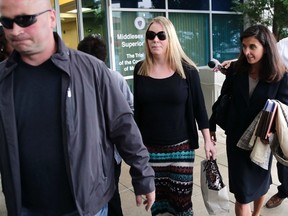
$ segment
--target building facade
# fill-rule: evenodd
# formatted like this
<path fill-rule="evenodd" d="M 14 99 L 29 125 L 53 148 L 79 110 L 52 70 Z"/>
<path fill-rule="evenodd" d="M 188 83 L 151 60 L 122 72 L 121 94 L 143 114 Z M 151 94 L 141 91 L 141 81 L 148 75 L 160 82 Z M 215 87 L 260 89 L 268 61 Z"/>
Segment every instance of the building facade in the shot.
<path fill-rule="evenodd" d="M 93 34 L 100 36 L 106 41 L 109 55 L 107 63 L 111 68 L 120 72 L 126 77 L 130 85 L 132 85 L 132 77 L 134 66 L 138 61 L 144 58 L 144 34 L 147 26 L 153 17 L 161 15 L 169 18 L 174 24 L 182 46 L 184 50 L 188 55 L 199 67 L 207 65 L 208 61 L 213 58 L 217 59 L 220 61 L 237 57 L 239 50 L 239 36 L 242 29 L 242 16 L 237 14 L 231 9 L 233 0 L 130 0 L 51 0 L 58 15 L 57 31 L 64 40 L 67 46 L 72 48 L 76 48 L 79 41 L 86 35 Z"/>

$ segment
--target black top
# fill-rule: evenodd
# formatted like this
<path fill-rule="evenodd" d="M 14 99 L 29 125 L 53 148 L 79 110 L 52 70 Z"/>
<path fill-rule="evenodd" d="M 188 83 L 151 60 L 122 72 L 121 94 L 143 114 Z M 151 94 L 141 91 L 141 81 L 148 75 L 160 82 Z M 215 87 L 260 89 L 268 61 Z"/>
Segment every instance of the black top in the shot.
<path fill-rule="evenodd" d="M 187 118 L 185 118 L 185 109 L 188 96 L 188 85 L 185 79 L 182 79 L 176 72 L 172 76 L 162 79 L 156 79 L 146 76 L 140 76 L 139 78 L 137 87 L 138 91 L 137 97 L 139 102 L 139 109 L 140 117 L 138 123 L 145 144 L 164 145 L 174 144 L 188 139 L 187 130 Z"/>
<path fill-rule="evenodd" d="M 38 66 L 31 66 L 21 61 L 14 74 L 14 94 L 15 110 L 17 125 L 21 174 L 22 200 L 22 205 L 28 209 L 46 211 L 52 214 L 61 214 L 77 210 L 76 209 L 73 197 L 69 186 L 64 157 L 64 149 L 62 140 L 61 117 L 60 109 L 61 107 L 61 71 L 54 66 L 50 60 Z"/>
<path fill-rule="evenodd" d="M 199 148 L 199 142 L 198 133 L 197 129 L 209 128 L 209 124 L 208 117 L 206 110 L 204 98 L 201 86 L 199 74 L 197 69 L 190 65 L 188 65 L 183 61 L 183 67 L 186 77 L 187 78 L 182 81 L 187 83 L 187 99 L 185 105 L 185 120 L 187 124 L 187 132 L 190 145 L 193 150 Z M 141 108 L 140 104 L 141 99 L 138 95 L 138 89 L 139 81 L 143 76 L 137 74 L 142 63 L 142 60 L 135 65 L 134 72 L 134 117 L 137 124 L 139 125 L 139 120 L 141 116 Z M 145 86 L 145 88 L 149 88 L 149 86 Z"/>

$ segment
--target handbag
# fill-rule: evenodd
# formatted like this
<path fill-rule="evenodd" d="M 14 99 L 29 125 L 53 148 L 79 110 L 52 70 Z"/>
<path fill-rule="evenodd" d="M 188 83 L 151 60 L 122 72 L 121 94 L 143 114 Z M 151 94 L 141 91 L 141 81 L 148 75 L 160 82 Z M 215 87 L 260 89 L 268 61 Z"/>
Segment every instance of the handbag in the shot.
<path fill-rule="evenodd" d="M 231 71 L 227 71 L 226 76 L 226 78 L 222 86 L 221 90 L 221 94 L 213 105 L 212 108 L 212 116 L 211 120 L 212 126 L 216 124 L 221 127 L 225 132 L 227 128 L 228 117 L 232 100 L 233 87 L 236 74 L 235 72 Z M 233 68 L 232 64 L 230 67 Z"/>
<path fill-rule="evenodd" d="M 228 113 L 232 98 L 230 94 L 223 94 L 225 95 L 221 95 L 214 104 L 212 108 L 213 113 L 215 121 L 216 124 L 220 126 L 223 130 L 226 130 L 227 121 L 228 117 Z"/>
<path fill-rule="evenodd" d="M 229 212 L 229 199 L 227 187 L 224 183 L 217 164 L 215 160 L 205 160 L 201 161 L 201 190 L 204 203 L 209 215 L 214 215 L 222 213 L 226 213 Z"/>

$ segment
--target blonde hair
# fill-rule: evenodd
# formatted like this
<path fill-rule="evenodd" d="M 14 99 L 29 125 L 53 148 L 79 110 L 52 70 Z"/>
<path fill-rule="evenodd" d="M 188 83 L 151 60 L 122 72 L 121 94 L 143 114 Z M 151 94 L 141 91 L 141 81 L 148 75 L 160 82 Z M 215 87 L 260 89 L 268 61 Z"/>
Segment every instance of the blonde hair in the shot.
<path fill-rule="evenodd" d="M 148 26 L 148 27 L 145 33 L 145 46 L 144 44 L 145 52 L 145 58 L 142 64 L 139 69 L 138 73 L 139 75 L 148 76 L 148 72 L 151 68 L 153 64 L 153 58 L 152 54 L 149 49 L 146 36 L 146 32 L 149 31 L 150 26 L 154 23 L 158 23 L 159 24 L 163 27 L 167 37 L 168 42 L 168 46 L 166 55 L 166 59 L 171 68 L 175 70 L 181 77 L 185 79 L 186 78 L 185 73 L 183 67 L 183 63 L 188 66 L 191 66 L 197 69 L 197 67 L 195 63 L 186 55 L 182 48 L 177 35 L 176 32 L 175 28 L 171 21 L 165 17 L 161 16 L 160 16 L 153 18 L 153 19 Z"/>

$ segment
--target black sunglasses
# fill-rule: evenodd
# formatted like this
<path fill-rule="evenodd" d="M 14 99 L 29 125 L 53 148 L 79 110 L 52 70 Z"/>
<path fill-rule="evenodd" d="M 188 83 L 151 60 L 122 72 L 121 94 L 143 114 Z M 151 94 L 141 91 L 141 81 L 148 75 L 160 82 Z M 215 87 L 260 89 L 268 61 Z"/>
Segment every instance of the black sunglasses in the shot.
<path fill-rule="evenodd" d="M 166 40 L 166 33 L 163 31 L 159 31 L 161 32 L 156 33 L 152 31 L 147 31 L 146 34 L 146 38 L 149 40 L 155 40 L 153 39 L 157 36 L 159 40 L 164 41 L 162 40 Z"/>
<path fill-rule="evenodd" d="M 15 22 L 18 26 L 23 27 L 27 27 L 37 22 L 37 18 L 36 17 L 49 11 L 51 11 L 51 9 L 49 9 L 42 12 L 36 14 L 30 15 L 21 15 L 17 16 L 13 19 L 12 19 L 5 17 L 0 17 L 0 21 L 2 24 L 4 28 L 9 29 L 13 29 L 13 23 Z"/>

